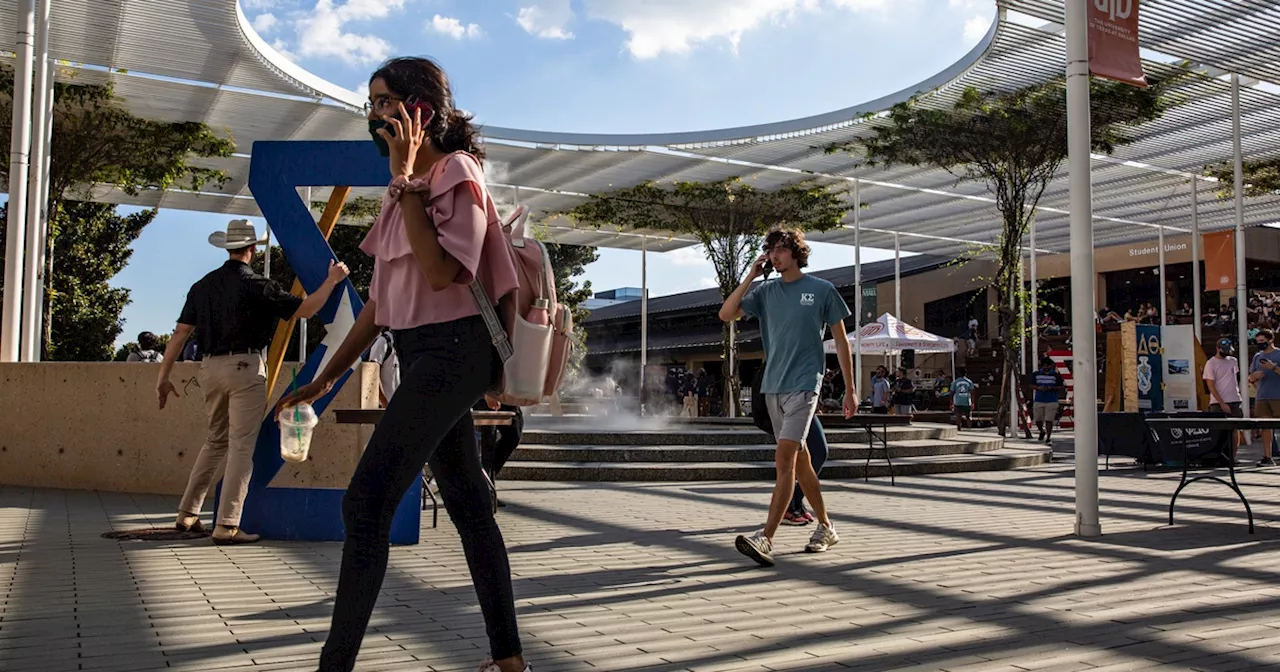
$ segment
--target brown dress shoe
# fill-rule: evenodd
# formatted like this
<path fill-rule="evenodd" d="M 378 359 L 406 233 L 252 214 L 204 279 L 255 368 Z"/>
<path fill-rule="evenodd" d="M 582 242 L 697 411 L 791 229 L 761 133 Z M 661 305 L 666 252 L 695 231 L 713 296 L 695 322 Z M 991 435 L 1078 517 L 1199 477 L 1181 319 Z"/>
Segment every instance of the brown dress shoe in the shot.
<path fill-rule="evenodd" d="M 192 515 L 184 513 L 180 513 L 175 523 L 175 529 L 180 532 L 193 532 L 202 533 L 206 531 L 205 527 L 199 519 L 198 515 Z"/>
<path fill-rule="evenodd" d="M 239 527 L 233 527 L 217 526 L 211 537 L 214 544 L 219 545 L 231 545 L 250 544 L 259 541 L 260 535 L 243 532 Z"/>

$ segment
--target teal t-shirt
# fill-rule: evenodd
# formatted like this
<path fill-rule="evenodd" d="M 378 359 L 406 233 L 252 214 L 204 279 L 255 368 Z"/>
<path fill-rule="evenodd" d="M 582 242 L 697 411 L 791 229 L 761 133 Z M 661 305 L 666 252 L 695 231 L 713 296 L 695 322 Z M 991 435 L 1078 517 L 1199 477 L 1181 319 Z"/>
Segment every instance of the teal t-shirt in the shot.
<path fill-rule="evenodd" d="M 764 348 L 767 358 L 761 389 L 764 394 L 782 394 L 792 392 L 819 392 L 826 366 L 823 342 L 827 328 L 852 314 L 834 286 L 828 281 L 805 274 L 799 280 L 788 283 L 778 278 L 762 282 L 750 291 L 742 303 L 743 312 L 759 319 Z"/>
<path fill-rule="evenodd" d="M 971 406 L 971 394 L 975 384 L 965 376 L 955 380 L 952 385 L 953 399 L 954 406 Z"/>

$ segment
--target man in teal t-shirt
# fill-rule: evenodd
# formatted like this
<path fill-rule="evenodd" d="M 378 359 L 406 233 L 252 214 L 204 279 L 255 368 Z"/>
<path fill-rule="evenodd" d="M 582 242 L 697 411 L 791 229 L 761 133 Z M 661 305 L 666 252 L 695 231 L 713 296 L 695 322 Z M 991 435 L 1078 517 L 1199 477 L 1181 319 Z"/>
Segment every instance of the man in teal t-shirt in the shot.
<path fill-rule="evenodd" d="M 953 410 L 958 429 L 963 429 L 969 425 L 972 406 L 972 392 L 976 386 L 967 376 L 965 367 L 959 367 L 957 371 L 957 377 L 951 386 Z"/>
<path fill-rule="evenodd" d="M 763 566 L 773 565 L 772 539 L 784 515 L 797 479 L 819 522 L 805 550 L 809 552 L 823 552 L 838 541 L 821 495 L 819 482 L 808 455 L 798 460 L 799 453 L 808 452 L 804 442 L 817 404 L 825 368 L 823 341 L 827 327 L 831 328 L 845 384 L 843 408 L 846 419 L 856 412 L 858 400 L 852 377 L 852 358 L 843 320 L 851 314 L 832 283 L 803 273 L 810 251 L 800 231 L 774 230 L 765 239 L 764 254 L 756 260 L 746 278 L 725 302 L 720 311 L 721 320 L 732 321 L 749 314 L 760 319 L 762 339 L 767 359 L 761 387 L 777 441 L 776 480 L 766 525 L 752 536 L 739 536 L 736 541 L 737 549 Z M 754 280 L 764 274 L 767 263 L 782 276 L 753 286 Z"/>

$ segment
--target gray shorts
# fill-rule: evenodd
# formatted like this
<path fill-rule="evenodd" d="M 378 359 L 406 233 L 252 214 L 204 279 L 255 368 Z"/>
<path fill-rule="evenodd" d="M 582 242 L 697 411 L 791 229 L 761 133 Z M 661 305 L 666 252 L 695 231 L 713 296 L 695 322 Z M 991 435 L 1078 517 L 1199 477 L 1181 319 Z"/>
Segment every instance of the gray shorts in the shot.
<path fill-rule="evenodd" d="M 1032 409 L 1033 422 L 1037 423 L 1044 422 L 1049 422 L 1051 423 L 1056 421 L 1059 404 L 1056 402 L 1034 402 Z"/>
<path fill-rule="evenodd" d="M 802 391 L 777 394 L 765 394 L 764 398 L 777 441 L 785 440 L 804 444 L 819 400 L 816 393 Z"/>

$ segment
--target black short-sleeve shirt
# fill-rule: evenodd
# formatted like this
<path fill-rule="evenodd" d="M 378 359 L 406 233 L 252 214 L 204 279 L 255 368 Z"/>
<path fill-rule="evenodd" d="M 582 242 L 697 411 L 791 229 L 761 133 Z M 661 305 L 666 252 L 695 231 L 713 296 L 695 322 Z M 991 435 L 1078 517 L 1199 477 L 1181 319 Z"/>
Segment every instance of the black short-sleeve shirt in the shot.
<path fill-rule="evenodd" d="M 229 259 L 224 265 L 206 275 L 190 288 L 178 322 L 195 327 L 198 348 L 203 355 L 208 356 L 266 349 L 272 339 L 277 321 L 291 318 L 302 303 L 301 299 L 285 291 L 276 283 L 256 273 L 245 263 Z"/>

